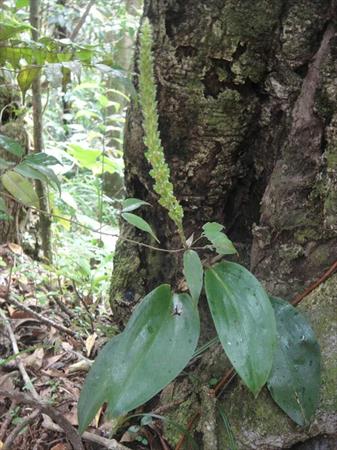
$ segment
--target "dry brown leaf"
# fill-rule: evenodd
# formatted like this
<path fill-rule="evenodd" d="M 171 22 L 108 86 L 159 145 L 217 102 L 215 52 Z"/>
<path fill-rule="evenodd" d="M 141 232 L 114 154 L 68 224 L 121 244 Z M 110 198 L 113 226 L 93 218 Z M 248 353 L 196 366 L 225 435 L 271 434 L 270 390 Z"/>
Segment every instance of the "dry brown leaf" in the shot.
<path fill-rule="evenodd" d="M 120 443 L 127 443 L 134 442 L 137 436 L 137 434 L 136 433 L 132 433 L 128 431 L 126 431 L 122 436 L 120 440 Z"/>
<path fill-rule="evenodd" d="M 97 335 L 98 334 L 94 333 L 90 335 L 86 338 L 85 345 L 87 353 L 87 357 L 90 357 L 90 355 L 94 346 L 97 336 Z"/>
<path fill-rule="evenodd" d="M 10 306 L 8 306 L 8 308 L 9 314 L 12 319 L 23 319 L 34 318 L 34 317 L 31 313 L 24 311 L 18 310 Z"/>
<path fill-rule="evenodd" d="M 44 369 L 48 369 L 50 368 L 63 357 L 65 353 L 63 351 L 62 353 L 49 357 L 44 360 Z"/>
<path fill-rule="evenodd" d="M 41 326 L 40 321 L 36 319 L 33 317 L 29 317 L 29 316 L 24 318 L 15 320 L 12 325 L 13 331 L 17 331 L 20 327 L 24 326 L 35 325 L 39 325 L 39 327 Z M 27 315 L 29 314 L 28 312 Z"/>
<path fill-rule="evenodd" d="M 61 343 L 63 349 L 67 352 L 71 351 L 73 350 L 73 346 L 67 342 L 65 341 L 63 341 L 62 344 Z"/>
<path fill-rule="evenodd" d="M 46 369 L 48 370 L 43 370 L 40 372 L 49 377 L 56 378 L 60 378 L 65 377 L 65 375 L 62 371 L 55 369 Z"/>
<path fill-rule="evenodd" d="M 67 444 L 63 443 L 59 443 L 57 444 L 50 449 L 51 450 L 69 450 L 70 448 Z M 1 450 L 1 446 L 0 448 Z"/>
<path fill-rule="evenodd" d="M 101 406 L 95 416 L 94 421 L 94 425 L 97 429 L 99 425 L 99 424 L 103 409 L 103 406 Z"/>
<path fill-rule="evenodd" d="M 71 374 L 80 371 L 89 371 L 89 370 L 92 365 L 91 361 L 83 360 L 82 360 L 70 365 L 66 370 L 67 374 Z"/>
<path fill-rule="evenodd" d="M 8 391 L 14 391 L 15 387 L 15 385 L 13 379 L 14 377 L 15 379 L 18 375 L 18 373 L 17 371 L 13 371 L 5 374 L 0 377 L 0 385 L 1 389 Z"/>
<path fill-rule="evenodd" d="M 74 405 L 69 412 L 65 413 L 64 416 L 73 426 L 78 426 L 78 419 L 77 408 L 75 404 Z"/>
<path fill-rule="evenodd" d="M 43 364 L 44 353 L 44 349 L 42 348 L 38 348 L 30 355 L 23 358 L 24 364 L 27 368 L 28 367 L 35 369 L 41 369 L 41 368 Z"/>
<path fill-rule="evenodd" d="M 13 243 L 8 243 L 7 245 L 10 250 L 15 254 L 20 256 L 23 255 L 23 250 L 21 246 L 17 244 Z"/>
<path fill-rule="evenodd" d="M 17 310 L 13 307 L 9 305 L 7 307 L 8 313 L 10 318 L 13 318 L 13 316 Z"/>

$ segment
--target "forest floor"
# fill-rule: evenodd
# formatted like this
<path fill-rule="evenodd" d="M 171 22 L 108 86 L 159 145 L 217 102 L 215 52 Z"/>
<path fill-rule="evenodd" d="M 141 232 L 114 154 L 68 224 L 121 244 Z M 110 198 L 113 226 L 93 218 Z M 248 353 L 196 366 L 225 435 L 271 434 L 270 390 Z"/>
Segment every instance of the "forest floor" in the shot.
<path fill-rule="evenodd" d="M 52 276 L 45 265 L 37 263 L 23 253 L 20 246 L 13 244 L 7 244 L 0 247 L 0 449 L 63 450 L 77 449 L 74 443 L 79 437 L 77 433 L 77 401 L 86 375 L 99 349 L 110 336 L 117 331 L 108 313 L 99 313 L 90 296 L 84 297 L 62 279 Z M 117 423 L 104 421 L 104 408 L 101 408 L 92 424 L 82 437 L 83 447 L 88 450 L 110 449 L 121 450 L 134 449 L 169 450 L 170 448 L 161 435 L 161 425 L 159 420 L 141 422 L 140 418 L 126 419 Z M 144 412 L 144 408 L 140 408 L 137 413 Z M 113 428 L 116 432 L 110 433 Z"/>

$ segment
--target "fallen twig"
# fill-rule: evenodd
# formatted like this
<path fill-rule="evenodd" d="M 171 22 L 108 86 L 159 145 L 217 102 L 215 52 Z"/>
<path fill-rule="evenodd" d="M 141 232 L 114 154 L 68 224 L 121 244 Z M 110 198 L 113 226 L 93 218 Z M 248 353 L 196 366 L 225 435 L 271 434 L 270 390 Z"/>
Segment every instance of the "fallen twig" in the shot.
<path fill-rule="evenodd" d="M 21 360 L 20 356 L 17 356 L 16 357 L 16 361 L 20 372 L 26 387 L 31 393 L 35 399 L 39 399 L 39 396 Z M 0 309 L 0 315 L 2 318 L 9 337 L 11 341 L 14 354 L 19 355 L 19 351 L 17 343 L 16 338 L 12 329 L 9 321 L 7 317 L 4 312 Z"/>
<path fill-rule="evenodd" d="M 55 328 L 64 333 L 68 335 L 79 339 L 82 341 L 82 340 L 78 334 L 70 329 L 63 326 L 63 325 L 59 324 L 51 319 L 45 317 L 13 298 L 13 296 L 9 296 L 7 300 L 9 304 L 15 305 L 17 308 L 30 314 L 33 316 L 42 323 Z"/>
<path fill-rule="evenodd" d="M 235 378 L 236 374 L 235 370 L 232 368 L 233 369 L 229 369 L 224 376 L 216 386 L 215 386 L 214 390 L 214 394 L 217 398 L 223 390 L 224 389 L 228 386 L 231 381 Z"/>
<path fill-rule="evenodd" d="M 131 450 L 128 448 L 121 444 L 117 441 L 113 439 L 109 439 L 90 432 L 84 432 L 82 436 L 83 439 L 90 442 L 95 443 L 104 447 L 110 450 Z M 52 422 L 49 417 L 44 417 L 42 425 L 46 429 L 57 432 L 62 432 L 63 430 L 57 425 Z"/>
<path fill-rule="evenodd" d="M 190 420 L 187 425 L 187 431 L 190 432 L 195 421 L 199 418 L 200 414 L 200 411 L 199 411 L 195 413 Z M 186 433 L 183 433 L 180 438 L 175 448 L 175 450 L 181 450 L 183 446 L 186 439 Z"/>
<path fill-rule="evenodd" d="M 0 442 L 3 442 L 6 434 L 7 429 L 11 423 L 13 416 L 14 409 L 15 409 L 17 405 L 16 401 L 12 401 L 11 405 L 6 414 L 2 423 L 0 431 Z"/>
<path fill-rule="evenodd" d="M 66 305 L 59 299 L 57 294 L 52 296 L 54 297 L 53 298 L 63 312 L 71 319 L 72 319 L 76 316 L 75 315 L 72 311 L 68 309 Z M 57 279 L 59 290 L 63 298 L 64 298 L 64 294 L 62 284 L 60 278 L 60 276 L 58 276 Z"/>
<path fill-rule="evenodd" d="M 45 414 L 51 418 L 55 422 L 56 422 L 66 435 L 67 438 L 71 443 L 74 449 L 75 450 L 84 450 L 84 447 L 81 438 L 76 430 L 66 418 L 51 405 L 40 398 L 36 399 L 26 394 L 20 392 L 14 391 L 7 391 L 0 388 L 0 396 L 1 396 L 13 399 L 19 403 L 28 405 L 38 409 L 41 412 Z M 116 450 L 122 450 L 121 448 Z"/>
<path fill-rule="evenodd" d="M 15 259 L 15 254 L 14 256 L 14 262 L 10 267 L 10 269 L 8 279 L 6 291 L 5 298 L 8 299 L 10 291 L 11 284 L 12 278 L 13 269 L 15 265 L 16 260 Z"/>
<path fill-rule="evenodd" d="M 19 434 L 26 426 L 35 421 L 35 420 L 40 414 L 40 410 L 37 409 L 32 413 L 20 422 L 8 436 L 6 440 L 1 448 L 1 450 L 9 450 L 13 449 L 13 444 L 16 438 Z"/>
<path fill-rule="evenodd" d="M 324 274 L 317 280 L 312 284 L 302 293 L 296 296 L 291 303 L 295 306 L 296 306 L 307 296 L 320 285 L 324 282 L 337 271 L 337 259 Z"/>

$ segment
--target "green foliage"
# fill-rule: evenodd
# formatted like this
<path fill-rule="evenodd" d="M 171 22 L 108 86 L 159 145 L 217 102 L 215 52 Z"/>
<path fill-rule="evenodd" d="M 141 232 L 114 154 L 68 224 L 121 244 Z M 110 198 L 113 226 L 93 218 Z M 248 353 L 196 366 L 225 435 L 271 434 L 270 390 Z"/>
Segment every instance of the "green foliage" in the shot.
<path fill-rule="evenodd" d="M 203 284 L 203 268 L 198 253 L 193 250 L 188 250 L 184 253 L 183 260 L 183 264 L 184 268 L 183 271 L 189 290 L 193 299 L 198 302 L 202 288 Z"/>
<path fill-rule="evenodd" d="M 104 191 L 108 173 L 115 175 L 120 181 L 122 191 L 123 162 L 121 153 L 125 108 L 131 91 L 128 72 L 116 63 L 117 45 L 123 36 L 134 36 L 139 16 L 126 13 L 124 2 L 113 0 L 106 9 L 106 1 L 98 0 L 92 8 L 75 42 L 56 38 L 59 27 L 72 31 L 82 14 L 82 4 L 67 3 L 65 7 L 53 2 L 46 8 L 41 8 L 41 39 L 36 43 L 31 40 L 28 12 L 30 1 L 18 0 L 6 2 L 1 31 L 6 33 L 0 47 L 0 61 L 3 70 L 4 82 L 14 90 L 13 97 L 19 103 L 21 89 L 26 91 L 26 107 L 15 105 L 15 114 L 26 115 L 24 126 L 30 136 L 32 134 L 29 104 L 31 83 L 34 73 L 40 72 L 43 112 L 45 153 L 25 155 L 26 151 L 20 144 L 5 136 L 0 136 L 1 155 L 0 162 L 1 176 L 12 170 L 21 176 L 30 187 L 24 191 L 30 206 L 37 206 L 33 180 L 47 181 L 52 213 L 52 228 L 53 266 L 49 268 L 53 277 L 59 277 L 66 286 L 75 286 L 79 295 L 92 300 L 92 312 L 104 311 L 113 264 L 112 260 L 118 231 L 117 223 L 121 208 L 119 200 Z M 0 220 L 11 220 L 6 203 L 8 195 L 21 195 L 15 185 L 10 193 L 4 186 L 3 199 L 0 195 Z M 24 248 L 35 251 L 36 241 L 26 231 L 22 237 Z M 78 303 L 75 307 L 80 316 L 82 309 Z M 106 330 L 111 336 L 111 325 Z M 25 267 L 26 273 L 30 273 L 30 267 Z M 88 327 L 87 316 L 83 323 Z M 38 276 L 34 272 L 34 283 Z M 74 292 L 72 297 L 79 301 Z"/>
<path fill-rule="evenodd" d="M 220 255 L 227 255 L 236 254 L 237 252 L 232 242 L 222 231 L 224 227 L 222 225 L 215 222 L 207 223 L 202 227 L 204 231 L 203 234 L 212 244 L 216 251 Z"/>
<path fill-rule="evenodd" d="M 106 156 L 102 150 L 98 149 L 85 148 L 79 145 L 75 144 L 70 144 L 68 151 L 70 155 L 74 157 L 76 161 L 78 166 L 84 168 L 88 169 L 92 171 L 94 175 L 101 175 L 104 173 L 114 173 L 120 170 L 120 167 L 116 161 L 112 158 Z"/>
<path fill-rule="evenodd" d="M 1 176 L 1 181 L 6 190 L 16 199 L 24 205 L 38 208 L 39 204 L 39 200 L 37 195 L 31 182 L 18 173 L 11 170 Z"/>
<path fill-rule="evenodd" d="M 0 145 L 3 150 L 16 157 L 21 158 L 18 162 L 8 161 L 0 158 L 0 171 L 5 173 L 0 175 L 0 179 L 5 189 L 19 202 L 27 206 L 39 208 L 39 201 L 33 185 L 28 179 L 39 180 L 48 184 L 54 188 L 59 190 L 61 189 L 59 179 L 51 167 L 59 164 L 59 161 L 54 157 L 45 153 L 37 153 L 24 155 L 25 151 L 21 145 L 14 140 L 3 135 L 0 135 Z"/>
<path fill-rule="evenodd" d="M 50 166 L 54 166 L 60 163 L 58 160 L 52 156 L 42 152 L 40 153 L 36 153 L 25 156 L 19 164 L 14 167 L 14 171 L 26 177 L 39 180 L 47 184 L 61 192 L 61 187 L 60 182 L 57 176 L 54 171 Z"/>
<path fill-rule="evenodd" d="M 273 364 L 273 358 L 276 342 L 276 327 L 274 313 L 268 297 L 258 280 L 245 268 L 235 263 L 229 262 L 222 262 L 206 270 L 205 284 L 207 299 L 220 341 L 233 366 L 244 382 L 256 397 L 267 380 Z"/>
<path fill-rule="evenodd" d="M 100 353 L 85 382 L 78 405 L 80 432 L 84 431 L 94 417 L 100 407 L 104 402 L 108 402 L 108 416 L 115 417 L 122 415 L 142 404 L 151 398 L 179 374 L 191 358 L 198 342 L 200 325 L 198 311 L 191 298 L 186 294 L 173 294 L 169 285 L 161 285 L 144 298 L 132 315 L 128 324 L 123 333 L 113 338 Z"/>
<path fill-rule="evenodd" d="M 129 223 L 137 228 L 150 234 L 158 243 L 160 242 L 158 238 L 157 238 L 149 224 L 143 219 L 140 217 L 134 214 L 130 213 L 122 213 L 122 217 Z"/>
<path fill-rule="evenodd" d="M 223 408 L 219 406 L 218 409 L 221 418 L 223 423 L 228 442 L 230 446 L 230 450 L 238 450 L 238 449 L 234 434 L 229 421 Z"/>
<path fill-rule="evenodd" d="M 5 41 L 24 31 L 30 30 L 30 26 L 17 20 L 13 17 L 7 15 L 1 14 L 0 17 L 0 41 Z"/>
<path fill-rule="evenodd" d="M 197 309 L 197 302 L 203 287 L 203 267 L 192 237 L 186 242 L 182 225 L 183 211 L 173 192 L 170 176 L 158 130 L 158 119 L 152 50 L 152 35 L 150 23 L 145 19 L 141 32 L 139 91 L 139 98 L 143 113 L 144 142 L 147 148 L 145 156 L 152 166 L 151 175 L 155 179 L 154 190 L 159 196 L 159 203 L 168 210 L 168 215 L 175 223 L 184 248 L 171 250 L 177 252 L 184 251 L 183 272 L 191 295 L 171 293 L 169 286 L 161 285 L 145 297 L 136 309 L 122 334 L 110 341 L 99 354 L 88 375 L 81 393 L 78 407 L 80 431 L 84 431 L 102 404 L 108 402 L 108 414 L 115 416 L 124 414 L 148 400 L 176 376 L 193 356 L 199 334 L 199 319 Z M 208 302 L 220 342 L 238 374 L 249 389 L 256 396 L 267 382 L 274 399 L 291 418 L 302 425 L 310 419 L 317 405 L 319 386 L 320 359 L 317 342 L 306 322 L 287 304 L 282 301 L 270 299 L 260 283 L 248 270 L 236 263 L 224 261 L 214 265 L 206 263 L 205 288 Z M 205 250 L 214 249 L 220 256 L 237 254 L 234 245 L 224 233 L 222 224 L 212 222 L 204 225 L 198 239 L 210 242 L 200 248 Z M 133 225 L 153 235 L 153 231 L 144 220 L 129 212 L 144 204 L 136 199 L 127 199 L 123 206 L 122 217 Z M 220 414 L 227 428 L 225 415 Z M 201 351 L 209 347 L 209 342 Z"/>
<path fill-rule="evenodd" d="M 128 198 L 123 201 L 122 208 L 122 212 L 124 213 L 133 211 L 137 209 L 141 206 L 146 205 L 151 205 L 147 202 L 134 198 Z"/>
<path fill-rule="evenodd" d="M 58 39 L 50 35 L 43 36 L 36 42 L 30 39 L 31 26 L 27 25 L 27 8 L 30 4 L 21 0 L 20 5 L 13 8 L 8 8 L 5 14 L 0 14 L 0 64 L 6 70 L 14 70 L 17 74 L 17 82 L 24 98 L 33 81 L 41 73 L 53 87 L 60 86 L 68 83 L 72 73 L 79 75 L 82 67 L 89 67 L 105 73 L 109 73 L 125 87 L 131 88 L 128 78 L 128 74 L 111 59 L 111 49 L 105 49 L 100 37 L 100 46 L 74 42 L 69 39 Z M 55 25 L 60 25 L 60 15 L 55 21 Z M 127 32 L 132 34 L 132 26 Z"/>
<path fill-rule="evenodd" d="M 277 326 L 278 341 L 273 363 L 272 371 L 268 380 L 268 388 L 274 400 L 287 415 L 300 426 L 308 425 L 315 412 L 319 402 L 320 370 L 320 349 L 313 332 L 305 317 L 291 305 L 282 299 L 271 297 L 271 302 L 274 308 Z"/>
<path fill-rule="evenodd" d="M 26 93 L 31 86 L 34 80 L 40 76 L 41 70 L 39 67 L 33 66 L 26 66 L 19 72 L 17 77 L 17 81 L 22 93 L 23 98 L 23 102 L 24 102 Z"/>
<path fill-rule="evenodd" d="M 6 136 L 2 135 L 0 135 L 0 147 L 2 148 L 11 154 L 18 157 L 22 157 L 24 155 L 25 151 L 23 147 L 18 143 L 14 140 Z"/>

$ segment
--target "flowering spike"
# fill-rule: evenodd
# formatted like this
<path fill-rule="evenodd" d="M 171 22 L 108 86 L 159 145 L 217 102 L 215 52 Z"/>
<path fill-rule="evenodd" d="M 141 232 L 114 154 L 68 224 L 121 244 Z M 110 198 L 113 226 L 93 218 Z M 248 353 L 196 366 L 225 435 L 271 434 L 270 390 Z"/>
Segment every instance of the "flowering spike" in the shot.
<path fill-rule="evenodd" d="M 170 180 L 170 171 L 165 159 L 164 150 L 161 141 L 159 131 L 157 106 L 156 95 L 156 85 L 154 76 L 152 47 L 153 43 L 152 33 L 152 29 L 148 19 L 145 19 L 141 29 L 140 40 L 139 77 L 139 99 L 143 114 L 144 142 L 147 148 L 145 156 L 152 167 L 150 174 L 154 181 L 154 190 L 159 196 L 159 203 L 168 210 L 169 217 L 174 221 L 177 226 L 181 238 L 184 244 L 185 242 L 182 223 L 183 217 L 183 209 L 174 194 L 173 190 L 173 186 Z"/>

